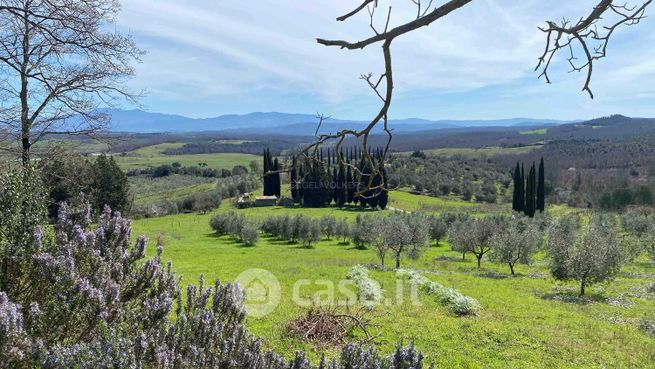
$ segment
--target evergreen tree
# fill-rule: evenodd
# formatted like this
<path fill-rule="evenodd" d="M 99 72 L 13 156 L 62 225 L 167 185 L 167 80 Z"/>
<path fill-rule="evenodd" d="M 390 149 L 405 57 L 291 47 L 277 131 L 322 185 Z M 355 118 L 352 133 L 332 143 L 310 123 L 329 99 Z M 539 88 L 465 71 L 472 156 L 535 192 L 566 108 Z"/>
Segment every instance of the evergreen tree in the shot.
<path fill-rule="evenodd" d="M 338 190 L 339 181 L 338 174 L 338 170 L 336 166 L 333 169 L 330 191 L 331 193 L 331 201 L 337 202 Z"/>
<path fill-rule="evenodd" d="M 290 173 L 290 185 L 291 195 L 295 204 L 300 202 L 300 198 L 298 189 L 297 178 L 297 163 L 295 157 L 293 158 L 292 167 Z"/>
<path fill-rule="evenodd" d="M 263 157 L 263 191 L 264 195 L 268 195 L 270 193 L 269 186 L 269 179 L 267 175 L 270 170 L 268 160 L 268 150 L 264 148 Z"/>
<path fill-rule="evenodd" d="M 513 177 L 514 183 L 513 197 L 513 201 L 512 210 L 519 212 L 523 211 L 523 203 L 521 200 L 521 194 L 523 190 L 523 185 L 521 177 L 521 170 L 517 161 Z"/>
<path fill-rule="evenodd" d="M 298 177 L 296 183 L 298 194 L 299 201 L 297 202 L 301 202 L 304 197 L 305 179 L 304 170 L 304 166 L 300 165 L 298 171 Z"/>
<path fill-rule="evenodd" d="M 381 165 L 380 170 L 382 176 L 383 182 L 383 187 L 382 191 L 379 196 L 379 200 L 378 205 L 383 211 L 387 206 L 389 193 L 388 192 L 388 181 L 387 177 L 386 170 L 383 165 Z"/>
<path fill-rule="evenodd" d="M 347 188 L 347 181 L 344 164 L 340 163 L 338 172 L 336 184 L 337 186 L 335 190 L 336 192 L 335 200 L 338 207 L 343 207 L 346 202 L 348 197 Z"/>
<path fill-rule="evenodd" d="M 533 217 L 535 213 L 535 206 L 536 184 L 536 173 L 534 162 L 530 169 L 526 183 L 525 203 L 525 207 L 524 212 L 527 216 Z"/>
<path fill-rule="evenodd" d="M 346 176 L 346 201 L 348 204 L 352 204 L 355 200 L 355 184 L 354 180 L 351 166 L 350 165 L 347 167 Z"/>
<path fill-rule="evenodd" d="M 274 174 L 271 174 L 272 178 L 273 188 L 273 192 L 276 197 L 280 198 L 281 194 L 281 182 L 279 170 L 280 169 L 279 162 L 277 158 L 274 159 L 273 168 Z"/>
<path fill-rule="evenodd" d="M 519 200 L 521 201 L 521 207 L 523 212 L 525 213 L 525 199 L 527 187 L 527 182 L 525 176 L 525 168 L 521 162 L 521 191 Z"/>
<path fill-rule="evenodd" d="M 543 212 L 545 209 L 545 174 L 544 161 L 542 156 L 539 166 L 538 175 L 537 187 L 536 202 L 536 208 L 539 212 Z"/>
<path fill-rule="evenodd" d="M 92 167 L 93 177 L 91 188 L 94 208 L 98 211 L 102 211 L 105 205 L 109 206 L 114 210 L 123 212 L 128 209 L 129 201 L 129 185 L 127 176 L 119 167 L 111 155 L 108 159 L 104 154 L 97 157 Z"/>
<path fill-rule="evenodd" d="M 303 205 L 309 207 L 321 207 L 325 205 L 328 199 L 328 194 L 329 178 L 323 166 L 317 163 L 307 163 L 306 167 L 307 173 L 305 177 L 303 193 Z"/>

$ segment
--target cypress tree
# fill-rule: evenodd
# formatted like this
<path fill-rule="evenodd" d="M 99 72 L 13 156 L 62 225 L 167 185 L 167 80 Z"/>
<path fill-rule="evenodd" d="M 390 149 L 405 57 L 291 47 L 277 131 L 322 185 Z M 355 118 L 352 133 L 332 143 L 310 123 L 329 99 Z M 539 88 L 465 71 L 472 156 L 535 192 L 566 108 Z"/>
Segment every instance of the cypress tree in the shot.
<path fill-rule="evenodd" d="M 525 213 L 525 199 L 527 187 L 527 178 L 525 178 L 525 168 L 521 162 L 521 191 L 519 200 L 521 201 L 521 207 L 523 212 Z"/>
<path fill-rule="evenodd" d="M 519 212 L 523 210 L 523 207 L 521 201 L 521 192 L 523 188 L 521 178 L 521 173 L 518 161 L 517 161 L 513 177 L 514 185 L 512 210 Z"/>
<path fill-rule="evenodd" d="M 537 188 L 536 203 L 537 201 L 536 207 L 538 211 L 543 212 L 545 209 L 545 176 L 544 161 L 542 156 L 539 166 L 538 175 Z"/>
<path fill-rule="evenodd" d="M 525 205 L 524 213 L 528 216 L 533 217 L 535 213 L 535 205 L 536 183 L 536 173 L 534 162 L 530 169 L 528 177 L 526 182 Z"/>
<path fill-rule="evenodd" d="M 268 154 L 268 149 L 264 149 L 263 158 L 263 187 L 264 195 L 266 196 L 270 195 L 271 192 L 270 187 L 270 179 L 268 175 L 268 173 L 270 170 L 268 157 L 269 153 Z"/>
<path fill-rule="evenodd" d="M 294 203 L 298 203 L 300 202 L 300 198 L 298 189 L 297 176 L 297 163 L 295 157 L 293 159 L 292 166 L 290 174 L 290 183 L 291 195 L 294 202 Z"/>
<path fill-rule="evenodd" d="M 332 170 L 332 174 L 331 176 L 329 194 L 330 192 L 330 198 L 328 202 L 330 204 L 333 200 L 336 204 L 337 200 L 337 197 L 338 193 L 337 189 L 338 183 L 338 171 L 336 166 L 334 166 Z"/>
<path fill-rule="evenodd" d="M 382 184 L 383 186 L 382 191 L 379 196 L 378 206 L 383 210 L 385 209 L 388 203 L 388 195 L 389 197 L 388 188 L 388 182 L 387 177 L 386 170 L 383 165 L 380 166 L 380 170 L 382 177 L 383 182 Z"/>
<path fill-rule="evenodd" d="M 273 192 L 276 197 L 280 198 L 281 194 L 281 182 L 279 170 L 280 169 L 278 160 L 276 157 L 274 160 L 273 169 L 276 173 L 272 174 Z"/>
<path fill-rule="evenodd" d="M 355 187 L 352 170 L 351 166 L 347 166 L 346 177 L 346 202 L 351 205 L 354 201 L 355 189 Z"/>
<path fill-rule="evenodd" d="M 348 195 L 347 192 L 347 182 L 344 164 L 340 163 L 338 172 L 336 184 L 337 186 L 335 190 L 336 192 L 335 200 L 338 207 L 343 207 L 347 200 Z"/>
<path fill-rule="evenodd" d="M 296 183 L 298 194 L 299 202 L 301 202 L 304 197 L 305 180 L 305 176 L 304 173 L 305 173 L 303 165 L 300 165 L 298 171 L 298 177 Z"/>

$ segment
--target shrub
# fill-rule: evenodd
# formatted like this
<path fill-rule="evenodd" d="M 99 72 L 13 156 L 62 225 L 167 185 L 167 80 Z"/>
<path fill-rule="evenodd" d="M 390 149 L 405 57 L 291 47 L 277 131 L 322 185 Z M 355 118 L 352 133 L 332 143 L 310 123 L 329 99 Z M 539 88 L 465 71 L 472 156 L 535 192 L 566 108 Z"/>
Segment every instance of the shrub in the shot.
<path fill-rule="evenodd" d="M 532 257 L 538 250 L 539 235 L 536 227 L 530 218 L 521 214 L 517 214 L 498 228 L 492 236 L 490 241 L 491 247 L 491 259 L 495 261 L 504 263 L 509 266 L 511 274 L 515 275 L 515 267 L 517 263 L 525 264 L 529 264 Z"/>
<path fill-rule="evenodd" d="M 341 220 L 337 222 L 337 227 L 335 235 L 339 237 L 341 239 L 341 243 L 344 244 L 348 244 L 351 236 L 350 225 L 345 219 Z"/>
<path fill-rule="evenodd" d="M 653 320 L 645 317 L 640 320 L 639 325 L 639 329 L 648 334 L 655 337 L 655 320 Z"/>
<path fill-rule="evenodd" d="M 246 222 L 242 228 L 240 232 L 240 238 L 242 243 L 247 246 L 252 246 L 256 245 L 259 239 L 259 227 L 256 223 L 252 222 Z"/>
<path fill-rule="evenodd" d="M 210 220 L 210 227 L 214 230 L 216 234 L 220 236 L 228 234 L 230 230 L 230 219 L 231 213 L 221 213 L 213 216 Z"/>
<path fill-rule="evenodd" d="M 478 269 L 480 268 L 483 256 L 491 250 L 491 245 L 490 241 L 496 227 L 495 220 L 489 217 L 478 219 L 470 219 L 456 223 L 449 231 L 449 239 L 454 251 L 458 251 L 462 253 L 462 258 L 465 258 L 466 253 L 472 253 L 476 256 Z"/>
<path fill-rule="evenodd" d="M 356 265 L 351 268 L 346 278 L 353 280 L 359 292 L 360 300 L 367 305 L 372 305 L 382 301 L 382 290 L 380 284 L 376 281 L 370 278 L 368 274 L 368 269 L 360 265 Z"/>
<path fill-rule="evenodd" d="M 192 209 L 196 212 L 200 212 L 204 214 L 215 209 L 219 207 L 221 203 L 221 198 L 219 193 L 215 191 L 211 191 L 209 192 L 205 192 L 194 195 Z"/>
<path fill-rule="evenodd" d="M 467 315 L 477 315 L 481 307 L 478 301 L 470 297 L 465 296 L 455 289 L 443 287 L 441 284 L 430 280 L 417 271 L 404 269 L 398 269 L 396 273 L 397 277 L 407 279 L 409 283 L 422 289 L 429 294 L 437 297 L 438 302 L 446 307 L 455 314 L 460 316 Z"/>
<path fill-rule="evenodd" d="M 337 227 L 338 227 L 336 218 L 332 216 L 323 216 L 320 220 L 320 222 L 322 229 L 323 234 L 327 237 L 325 238 L 329 240 L 337 234 Z"/>
<path fill-rule="evenodd" d="M 321 225 L 318 220 L 306 218 L 304 218 L 298 223 L 298 239 L 303 242 L 304 246 L 308 248 L 312 247 L 314 243 L 321 241 Z"/>
<path fill-rule="evenodd" d="M 550 271 L 553 277 L 559 280 L 577 280 L 580 284 L 580 295 L 584 295 L 586 286 L 611 279 L 621 268 L 624 258 L 613 217 L 595 216 L 591 218 L 589 226 L 582 228 L 579 218 L 569 217 L 563 217 L 556 221 L 551 227 L 548 234 L 548 245 L 551 255 Z"/>

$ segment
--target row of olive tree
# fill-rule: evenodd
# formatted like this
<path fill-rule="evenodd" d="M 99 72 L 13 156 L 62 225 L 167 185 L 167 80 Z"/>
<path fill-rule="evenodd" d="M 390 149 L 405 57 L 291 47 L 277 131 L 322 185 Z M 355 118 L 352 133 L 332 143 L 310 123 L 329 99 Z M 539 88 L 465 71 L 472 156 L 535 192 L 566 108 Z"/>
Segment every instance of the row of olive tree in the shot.
<path fill-rule="evenodd" d="M 255 246 L 259 239 L 259 224 L 252 220 L 248 219 L 243 214 L 238 214 L 231 210 L 230 212 L 220 213 L 214 216 L 210 220 L 210 226 L 218 236 L 229 235 L 234 241 L 242 243 L 247 246 Z"/>
<path fill-rule="evenodd" d="M 457 222 L 449 229 L 449 240 L 454 250 L 461 252 L 464 258 L 468 252 L 476 257 L 479 269 L 483 257 L 488 254 L 491 260 L 507 264 L 514 276 L 516 264 L 529 264 L 535 254 L 539 251 L 542 244 L 550 257 L 549 268 L 554 279 L 565 281 L 574 280 L 580 284 L 580 294 L 584 296 L 586 287 L 594 283 L 610 280 L 620 269 L 631 253 L 635 253 L 631 242 L 621 242 L 616 216 L 599 214 L 592 214 L 587 222 L 578 215 L 563 216 L 551 222 L 543 216 L 533 220 L 518 214 L 508 216 L 497 215 L 470 219 Z"/>

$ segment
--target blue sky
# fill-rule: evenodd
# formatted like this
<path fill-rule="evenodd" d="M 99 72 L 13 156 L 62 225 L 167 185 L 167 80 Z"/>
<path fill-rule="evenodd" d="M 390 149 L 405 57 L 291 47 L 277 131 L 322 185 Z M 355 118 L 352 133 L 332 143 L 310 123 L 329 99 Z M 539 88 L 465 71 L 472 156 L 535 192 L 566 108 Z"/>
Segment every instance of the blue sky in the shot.
<path fill-rule="evenodd" d="M 131 34 L 147 54 L 137 68 L 137 76 L 131 83 L 135 89 L 146 89 L 148 94 L 141 102 L 145 110 L 202 117 L 263 111 L 306 113 L 322 112 L 339 118 L 367 119 L 379 108 L 379 101 L 359 77 L 362 73 L 379 72 L 383 67 L 379 47 L 375 45 L 362 51 L 348 51 L 316 45 L 315 37 L 355 40 L 370 36 L 369 19 L 365 12 L 347 22 L 336 22 L 333 18 L 353 8 L 354 0 L 259 0 L 252 2 L 237 0 L 122 0 L 123 9 L 118 19 L 118 29 Z M 592 84 L 596 99 L 592 100 L 580 91 L 585 75 L 567 72 L 566 59 L 560 57 L 552 72 L 553 84 L 547 85 L 533 70 L 546 38 L 536 27 L 548 19 L 577 18 L 585 15 L 598 0 L 525 0 L 521 1 L 475 0 L 470 4 L 438 22 L 394 42 L 393 49 L 396 88 L 391 118 L 462 119 L 493 119 L 519 117 L 562 119 L 582 119 L 618 113 L 633 116 L 655 117 L 655 16 L 636 26 L 620 28 L 609 47 L 609 57 L 597 63 Z M 410 0 L 379 0 L 383 10 L 393 5 L 391 27 L 409 19 L 415 10 Z"/>

